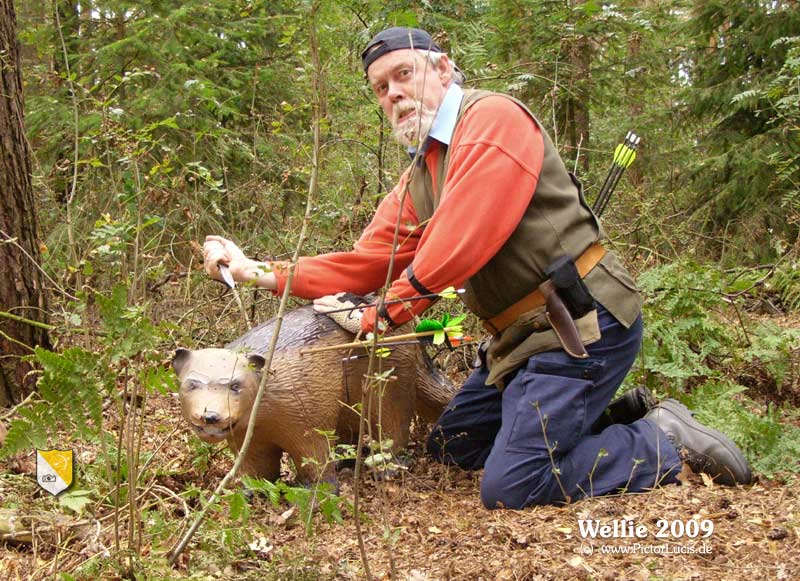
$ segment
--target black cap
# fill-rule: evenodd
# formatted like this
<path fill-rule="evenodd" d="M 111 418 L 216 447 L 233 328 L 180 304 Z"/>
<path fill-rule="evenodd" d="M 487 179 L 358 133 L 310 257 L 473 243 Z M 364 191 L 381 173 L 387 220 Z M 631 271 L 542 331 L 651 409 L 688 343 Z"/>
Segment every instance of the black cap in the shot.
<path fill-rule="evenodd" d="M 362 60 L 365 73 L 373 62 L 382 56 L 392 51 L 402 49 L 414 49 L 429 50 L 433 52 L 443 52 L 439 46 L 435 43 L 429 33 L 421 29 L 402 27 L 391 27 L 377 34 L 368 44 L 362 53 Z"/>

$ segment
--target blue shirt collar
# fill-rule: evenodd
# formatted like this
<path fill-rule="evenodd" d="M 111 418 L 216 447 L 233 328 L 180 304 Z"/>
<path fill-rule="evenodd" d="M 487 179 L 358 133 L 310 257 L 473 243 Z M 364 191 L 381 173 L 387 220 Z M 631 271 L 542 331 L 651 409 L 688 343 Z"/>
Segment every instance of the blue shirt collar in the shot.
<path fill-rule="evenodd" d="M 460 86 L 453 82 L 447 90 L 441 104 L 438 109 L 432 126 L 427 139 L 434 139 L 445 145 L 449 145 L 456 126 L 456 122 L 464 93 Z M 416 152 L 416 148 L 411 147 L 407 150 L 412 157 Z M 425 145 L 423 145 L 423 152 L 426 150 Z"/>

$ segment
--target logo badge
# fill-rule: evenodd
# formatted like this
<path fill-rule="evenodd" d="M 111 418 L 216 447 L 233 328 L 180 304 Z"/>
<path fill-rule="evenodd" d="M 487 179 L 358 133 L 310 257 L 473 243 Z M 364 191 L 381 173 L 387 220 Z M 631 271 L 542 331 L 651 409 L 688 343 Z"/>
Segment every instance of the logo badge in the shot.
<path fill-rule="evenodd" d="M 51 494 L 55 496 L 67 489 L 72 484 L 73 478 L 73 454 L 72 450 L 41 450 L 37 449 L 37 464 L 36 477 L 38 485 Z"/>

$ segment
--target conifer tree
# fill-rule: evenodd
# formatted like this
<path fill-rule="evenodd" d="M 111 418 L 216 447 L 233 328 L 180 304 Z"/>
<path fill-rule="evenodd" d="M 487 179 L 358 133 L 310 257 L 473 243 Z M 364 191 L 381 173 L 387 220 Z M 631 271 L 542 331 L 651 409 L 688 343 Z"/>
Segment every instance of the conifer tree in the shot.
<path fill-rule="evenodd" d="M 777 161 L 794 157 L 800 146 L 797 130 L 780 107 L 774 84 L 786 69 L 788 51 L 800 33 L 800 13 L 794 0 L 755 1 L 751 0 L 704 0 L 696 3 L 691 21 L 694 39 L 689 66 L 690 87 L 687 93 L 687 111 L 700 128 L 695 155 L 696 162 L 692 168 L 693 188 L 697 193 L 689 209 L 708 217 L 711 229 L 746 232 L 762 243 L 770 231 L 781 231 L 793 238 L 796 234 L 796 226 L 788 225 L 781 201 L 786 192 L 786 183 L 778 178 Z M 750 249 L 769 248 L 769 244 L 750 244 Z"/>
<path fill-rule="evenodd" d="M 0 319 L 0 407 L 19 400 L 21 396 L 32 389 L 33 381 L 27 374 L 30 368 L 20 357 L 29 354 L 35 345 L 48 346 L 48 335 L 44 329 L 25 320 L 44 322 L 47 318 L 46 295 L 38 265 L 40 254 L 37 239 L 37 225 L 32 190 L 30 153 L 24 132 L 22 86 L 13 0 L 0 0 L 0 137 L 0 204 L 0 279 Z"/>

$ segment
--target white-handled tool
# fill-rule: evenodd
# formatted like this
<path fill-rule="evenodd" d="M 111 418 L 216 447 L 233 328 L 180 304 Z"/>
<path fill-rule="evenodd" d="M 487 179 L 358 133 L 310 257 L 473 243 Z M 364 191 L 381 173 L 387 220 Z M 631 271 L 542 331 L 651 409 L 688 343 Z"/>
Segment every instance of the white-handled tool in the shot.
<path fill-rule="evenodd" d="M 218 266 L 220 274 L 222 278 L 225 283 L 229 288 L 234 289 L 235 287 L 235 282 L 229 269 L 228 265 L 224 264 L 219 264 Z"/>

